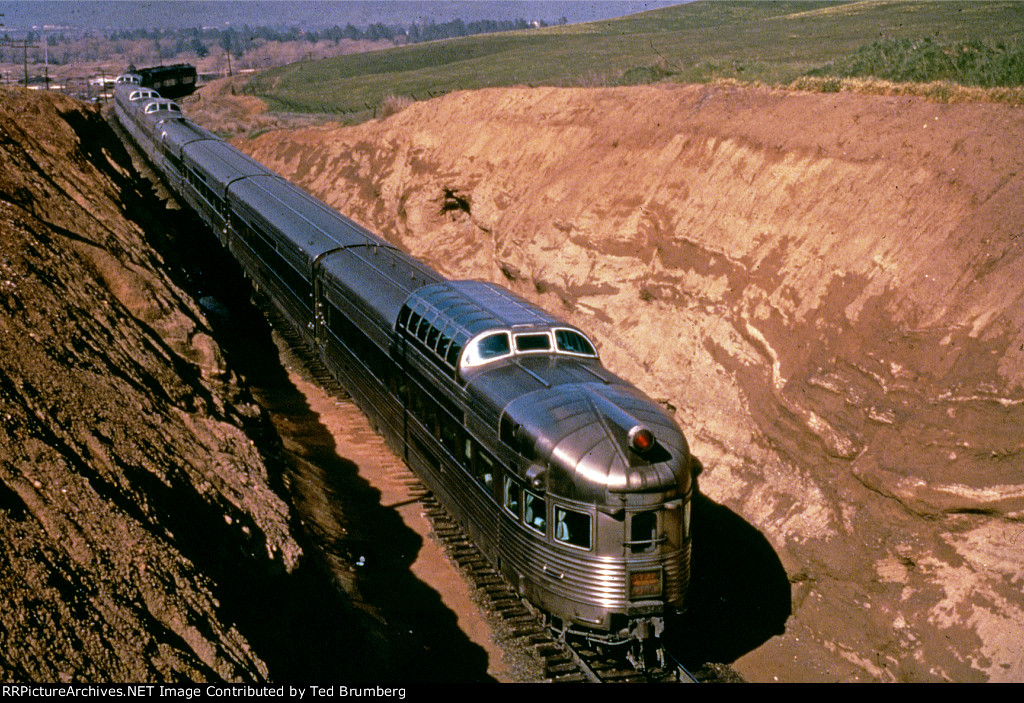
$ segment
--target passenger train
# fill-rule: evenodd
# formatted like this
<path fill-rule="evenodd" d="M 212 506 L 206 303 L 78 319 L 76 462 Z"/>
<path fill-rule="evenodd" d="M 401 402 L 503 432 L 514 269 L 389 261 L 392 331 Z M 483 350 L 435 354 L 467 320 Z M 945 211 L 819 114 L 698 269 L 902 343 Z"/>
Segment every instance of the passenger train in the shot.
<path fill-rule="evenodd" d="M 117 80 L 115 103 L 116 116 L 170 185 L 203 218 L 252 279 L 354 397 L 375 426 L 436 495 L 515 590 L 542 612 L 559 635 L 584 637 L 593 644 L 654 652 L 667 619 L 685 609 L 690 574 L 692 493 L 699 464 L 671 415 L 602 365 L 595 344 L 580 330 L 493 283 L 448 279 L 337 212 L 182 116 L 180 108 L 126 74 Z"/>

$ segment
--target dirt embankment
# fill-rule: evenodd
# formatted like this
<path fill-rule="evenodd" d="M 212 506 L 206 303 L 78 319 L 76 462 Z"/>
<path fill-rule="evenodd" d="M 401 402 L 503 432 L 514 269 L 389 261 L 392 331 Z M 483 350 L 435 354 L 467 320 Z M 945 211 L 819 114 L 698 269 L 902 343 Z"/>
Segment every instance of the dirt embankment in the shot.
<path fill-rule="evenodd" d="M 787 631 L 741 657 L 736 666 L 752 679 L 1017 680 L 1024 678 L 1024 224 L 1024 111 L 994 105 L 940 105 L 912 98 L 798 94 L 717 86 L 616 89 L 509 89 L 450 95 L 358 127 L 271 133 L 236 144 L 347 214 L 388 237 L 451 277 L 479 277 L 503 283 L 597 335 L 605 362 L 673 409 L 706 467 L 700 487 L 710 499 L 734 511 L 766 536 L 789 576 L 792 613 L 775 625 Z M 756 593 L 760 575 L 740 565 L 727 577 Z M 707 592 L 727 586 L 712 581 L 698 584 Z M 696 524 L 696 539 L 714 526 Z"/>
<path fill-rule="evenodd" d="M 2 90 L 0 94 L 0 414 L 0 527 L 3 567 L 0 571 L 0 679 L 21 681 L 214 679 L 249 681 L 267 678 L 268 664 L 253 650 L 240 622 L 217 600 L 228 574 L 269 580 L 295 566 L 302 551 L 290 533 L 288 508 L 271 487 L 270 470 L 252 440 L 261 433 L 262 413 L 239 388 L 200 308 L 173 279 L 167 262 L 146 243 L 146 235 L 167 236 L 163 203 L 139 187 L 126 154 L 98 113 L 63 97 Z"/>
<path fill-rule="evenodd" d="M 245 281 L 229 279 L 230 263 L 218 258 L 217 245 L 189 213 L 169 207 L 134 169 L 128 155 L 98 111 L 62 97 L 0 89 L 0 545 L 0 681 L 300 681 L 394 675 L 409 656 L 381 632 L 382 624 L 350 603 L 310 553 L 285 497 L 294 480 L 281 440 L 235 370 L 278 384 L 274 396 L 309 435 L 317 429 L 280 365 L 265 322 L 249 304 Z M 220 300 L 212 299 L 210 286 L 228 286 Z M 234 348 L 217 340 L 236 339 Z"/>

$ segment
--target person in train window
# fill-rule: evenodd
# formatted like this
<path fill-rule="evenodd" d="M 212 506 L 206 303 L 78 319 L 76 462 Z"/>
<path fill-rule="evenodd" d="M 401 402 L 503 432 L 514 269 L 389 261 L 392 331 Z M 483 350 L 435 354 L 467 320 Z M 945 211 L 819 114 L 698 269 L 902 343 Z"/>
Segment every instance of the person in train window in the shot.
<path fill-rule="evenodd" d="M 504 505 L 510 512 L 517 516 L 519 512 L 520 488 L 510 477 L 506 477 L 504 489 Z"/>
<path fill-rule="evenodd" d="M 544 532 L 546 528 L 546 514 L 545 503 L 543 499 L 527 491 L 524 498 L 524 520 L 527 525 L 540 532 Z"/>
<path fill-rule="evenodd" d="M 589 549 L 591 545 L 590 534 L 591 517 L 588 515 L 555 506 L 555 519 L 556 523 L 555 536 L 556 540 L 584 548 Z"/>

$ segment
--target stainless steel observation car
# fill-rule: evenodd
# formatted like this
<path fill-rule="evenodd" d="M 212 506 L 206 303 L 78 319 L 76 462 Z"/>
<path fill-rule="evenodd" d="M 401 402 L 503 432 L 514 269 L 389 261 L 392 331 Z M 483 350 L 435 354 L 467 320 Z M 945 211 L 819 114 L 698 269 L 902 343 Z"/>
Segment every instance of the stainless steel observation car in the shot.
<path fill-rule="evenodd" d="M 140 88 L 128 79 L 116 89 L 118 117 L 171 186 L 200 214 L 248 273 L 348 389 L 394 449 L 402 455 L 516 589 L 562 630 L 611 644 L 635 643 L 659 636 L 666 616 L 685 608 L 690 569 L 690 511 L 693 476 L 699 467 L 673 418 L 633 386 L 602 367 L 595 345 L 582 331 L 490 282 L 449 280 L 276 175 L 151 97 L 133 97 Z"/>

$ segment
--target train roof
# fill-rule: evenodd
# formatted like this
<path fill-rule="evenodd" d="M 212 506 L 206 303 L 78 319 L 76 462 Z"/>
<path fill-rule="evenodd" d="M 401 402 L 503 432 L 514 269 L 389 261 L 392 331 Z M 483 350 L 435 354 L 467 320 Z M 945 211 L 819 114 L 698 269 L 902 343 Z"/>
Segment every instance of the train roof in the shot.
<path fill-rule="evenodd" d="M 144 87 L 134 83 L 126 82 L 115 85 L 115 95 L 120 96 L 125 100 L 132 102 L 143 100 L 153 99 L 161 97 L 158 91 L 148 87 Z"/>
<path fill-rule="evenodd" d="M 398 331 L 420 340 L 441 365 L 461 372 L 514 356 L 538 354 L 556 354 L 597 359 L 595 347 L 582 331 L 495 284 L 480 281 L 458 280 L 424 286 L 414 291 L 405 302 L 397 322 Z"/>
<path fill-rule="evenodd" d="M 182 154 L 182 149 L 187 145 L 197 141 L 217 139 L 217 136 L 187 120 L 173 120 L 164 122 L 160 127 L 159 136 L 173 156 L 180 158 Z"/>
<path fill-rule="evenodd" d="M 136 78 L 138 76 L 120 76 L 114 88 L 114 98 L 120 109 L 136 113 L 141 112 L 144 105 L 152 100 L 161 98 L 160 94 L 151 88 L 144 87 L 127 79 Z"/>
<path fill-rule="evenodd" d="M 228 189 L 233 201 L 236 213 L 257 227 L 262 222 L 265 231 L 295 233 L 289 238 L 294 246 L 298 247 L 309 266 L 325 254 L 337 249 L 352 246 L 375 246 L 392 247 L 388 243 L 280 177 L 267 172 L 263 175 L 241 178 L 229 184 Z"/>
<path fill-rule="evenodd" d="M 142 110 L 145 115 L 158 116 L 162 119 L 173 117 L 184 119 L 180 106 L 171 99 L 157 97 L 143 102 Z"/>
<path fill-rule="evenodd" d="M 362 308 L 362 312 L 377 323 L 382 340 L 391 336 L 403 302 L 412 290 L 445 280 L 432 269 L 409 255 L 390 246 L 351 246 L 333 252 L 323 259 L 321 265 L 323 275 L 325 299 L 332 301 L 339 299 Z"/>
<path fill-rule="evenodd" d="M 183 132 L 175 138 L 186 140 L 181 144 L 180 151 L 182 156 L 191 167 L 202 176 L 207 185 L 222 198 L 226 198 L 226 190 L 231 183 L 243 178 L 255 176 L 266 176 L 279 179 L 279 177 L 257 161 L 243 154 L 206 130 L 188 122 L 188 133 Z"/>

